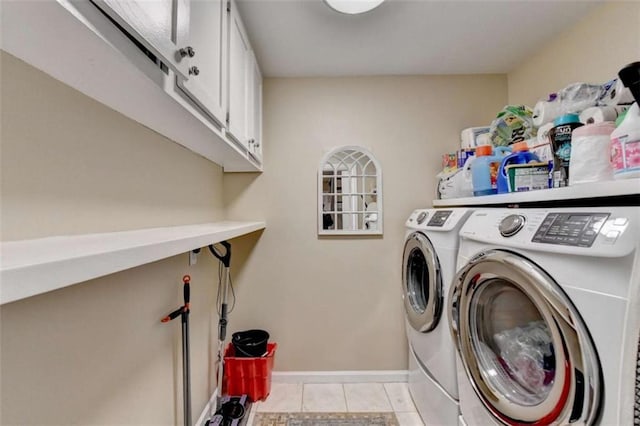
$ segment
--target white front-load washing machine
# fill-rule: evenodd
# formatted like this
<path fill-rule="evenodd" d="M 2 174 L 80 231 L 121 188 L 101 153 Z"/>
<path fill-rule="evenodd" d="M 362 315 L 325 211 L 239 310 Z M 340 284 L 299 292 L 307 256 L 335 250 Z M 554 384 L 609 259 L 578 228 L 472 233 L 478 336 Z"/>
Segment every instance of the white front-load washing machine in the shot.
<path fill-rule="evenodd" d="M 426 424 L 441 425 L 452 425 L 456 423 L 459 414 L 455 356 L 455 350 L 448 326 L 448 315 L 445 308 L 449 289 L 449 284 L 454 275 L 458 244 L 458 233 L 464 221 L 472 211 L 469 209 L 460 208 L 456 209 L 424 209 L 414 211 L 406 222 L 406 230 L 402 266 L 402 292 L 406 315 L 406 329 L 409 346 L 409 389 L 417 409 Z"/>
<path fill-rule="evenodd" d="M 468 426 L 499 424 L 514 425 L 583 424 L 619 425 L 633 423 L 634 381 L 625 378 L 635 374 L 639 334 L 637 321 L 629 321 L 639 309 L 637 295 L 640 288 L 637 269 L 640 255 L 640 207 L 577 207 L 573 208 L 477 210 L 471 214 L 460 231 L 457 272 L 452 284 L 448 307 L 451 331 L 457 348 L 458 374 L 461 415 Z"/>

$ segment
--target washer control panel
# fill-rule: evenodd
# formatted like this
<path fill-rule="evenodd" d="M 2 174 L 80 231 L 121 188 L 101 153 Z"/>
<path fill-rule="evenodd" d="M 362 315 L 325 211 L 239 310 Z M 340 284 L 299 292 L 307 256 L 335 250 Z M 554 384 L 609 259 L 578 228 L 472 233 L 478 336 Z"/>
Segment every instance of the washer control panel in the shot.
<path fill-rule="evenodd" d="M 609 213 L 548 213 L 533 237 L 532 242 L 575 246 L 580 247 L 591 247 L 602 227 L 607 219 L 610 215 Z"/>

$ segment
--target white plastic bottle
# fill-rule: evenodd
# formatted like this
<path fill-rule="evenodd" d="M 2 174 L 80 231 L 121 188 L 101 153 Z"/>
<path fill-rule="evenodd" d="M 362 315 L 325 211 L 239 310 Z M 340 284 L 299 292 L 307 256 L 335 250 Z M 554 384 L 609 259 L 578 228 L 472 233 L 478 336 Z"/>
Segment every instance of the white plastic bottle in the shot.
<path fill-rule="evenodd" d="M 628 111 L 625 118 L 615 130 L 611 133 L 611 161 L 615 179 L 632 178 L 640 177 L 640 110 L 638 103 L 634 103 Z"/>

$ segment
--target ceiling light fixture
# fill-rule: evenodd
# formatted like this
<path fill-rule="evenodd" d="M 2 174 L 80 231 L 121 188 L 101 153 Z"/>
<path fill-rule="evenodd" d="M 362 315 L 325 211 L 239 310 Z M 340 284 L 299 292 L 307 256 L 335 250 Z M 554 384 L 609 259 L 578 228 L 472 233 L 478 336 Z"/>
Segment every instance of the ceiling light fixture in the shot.
<path fill-rule="evenodd" d="M 384 0 L 324 0 L 327 5 L 333 9 L 339 12 L 346 14 L 358 14 L 370 11 L 382 4 Z"/>

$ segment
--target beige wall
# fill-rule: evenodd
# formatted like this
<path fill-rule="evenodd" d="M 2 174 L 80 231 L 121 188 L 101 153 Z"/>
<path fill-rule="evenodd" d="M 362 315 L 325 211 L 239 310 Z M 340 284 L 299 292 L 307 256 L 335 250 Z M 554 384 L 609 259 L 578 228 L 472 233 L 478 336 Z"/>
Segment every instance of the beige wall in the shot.
<path fill-rule="evenodd" d="M 209 347 L 211 331 L 210 307 L 215 296 L 217 265 L 210 256 L 201 256 L 198 265 L 188 268 L 186 254 L 2 306 L 0 311 L 1 333 L 0 423 L 4 425 L 86 424 L 134 425 L 182 424 L 180 321 L 162 325 L 159 319 L 182 303 L 181 276 L 187 272 L 194 278 L 191 316 L 193 404 L 196 419 L 214 388 L 209 381 Z M 1 142 L 2 240 L 216 221 L 223 217 L 221 168 L 60 83 L 5 53 L 1 54 L 2 81 Z"/>
<path fill-rule="evenodd" d="M 531 56 L 508 74 L 509 103 L 533 105 L 541 98 L 545 97 L 548 93 L 555 92 L 574 82 L 584 82 L 603 83 L 617 76 L 617 72 L 626 64 L 640 60 L 640 2 L 633 1 L 607 2 L 593 11 L 584 19 L 555 38 L 542 49 Z"/>
<path fill-rule="evenodd" d="M 441 154 L 457 149 L 461 128 L 489 123 L 493 115 L 507 103 L 506 76 L 480 76 L 380 77 L 297 79 L 266 79 L 264 86 L 264 124 L 265 172 L 260 175 L 242 174 L 225 175 L 225 202 L 229 216 L 237 219 L 261 217 L 267 221 L 267 230 L 257 243 L 236 279 L 241 286 L 232 328 L 260 327 L 269 330 L 279 346 L 275 361 L 277 370 L 378 370 L 407 368 L 407 352 L 400 293 L 401 255 L 404 233 L 404 222 L 413 209 L 431 206 L 435 191 L 435 175 L 441 168 Z M 329 148 L 349 144 L 369 147 L 382 165 L 384 200 L 384 236 L 380 238 L 318 238 L 316 221 L 317 191 L 316 175 L 320 159 Z"/>

